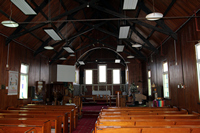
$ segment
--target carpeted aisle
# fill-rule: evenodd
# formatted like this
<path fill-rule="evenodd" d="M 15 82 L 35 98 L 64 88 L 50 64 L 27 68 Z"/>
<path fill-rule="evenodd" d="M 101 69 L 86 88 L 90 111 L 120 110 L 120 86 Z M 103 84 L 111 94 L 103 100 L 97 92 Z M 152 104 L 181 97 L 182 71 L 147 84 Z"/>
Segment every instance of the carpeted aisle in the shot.
<path fill-rule="evenodd" d="M 92 106 L 83 106 L 82 110 L 83 116 L 82 118 L 78 120 L 78 124 L 77 128 L 71 133 L 91 133 L 92 129 L 94 129 L 96 120 L 97 120 L 97 117 L 99 113 L 102 108 L 102 107 L 107 108 L 107 106 L 103 105 L 94 105 Z"/>
<path fill-rule="evenodd" d="M 78 125 L 77 128 L 71 133 L 91 133 L 92 129 L 94 129 L 95 123 L 97 119 L 98 118 L 93 118 L 95 117 L 91 118 L 82 118 L 78 121 Z"/>

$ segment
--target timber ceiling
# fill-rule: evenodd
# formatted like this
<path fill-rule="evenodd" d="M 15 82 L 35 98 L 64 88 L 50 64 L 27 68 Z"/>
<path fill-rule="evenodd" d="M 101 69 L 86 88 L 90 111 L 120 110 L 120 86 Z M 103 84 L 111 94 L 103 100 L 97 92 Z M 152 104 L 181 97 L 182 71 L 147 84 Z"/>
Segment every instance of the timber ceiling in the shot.
<path fill-rule="evenodd" d="M 5 45 L 7 45 L 14 40 L 19 42 L 28 47 L 34 51 L 34 56 L 41 54 L 49 58 L 50 63 L 61 63 L 66 64 L 69 62 L 74 65 L 77 60 L 82 60 L 88 57 L 98 49 L 111 50 L 116 56 L 120 55 L 126 61 L 128 55 L 132 55 L 141 60 L 146 60 L 152 52 L 157 52 L 157 48 L 161 45 L 166 38 L 170 36 L 176 40 L 177 38 L 176 30 L 191 16 L 200 8 L 200 0 L 154 0 L 154 5 L 152 0 L 139 0 L 135 10 L 122 10 L 124 0 L 26 0 L 38 15 L 26 15 L 22 12 L 9 0 L 0 0 L 0 21 L 8 20 L 11 16 L 12 20 L 20 24 L 20 26 L 16 28 L 10 28 L 0 25 L 0 32 L 7 36 Z M 145 16 L 153 11 L 153 6 L 156 10 L 154 11 L 163 13 L 164 18 L 156 21 L 149 21 L 145 19 Z M 51 27 L 56 31 L 62 39 L 61 41 L 54 41 L 49 35 L 44 32 L 43 28 L 49 28 Z M 119 39 L 119 27 L 123 25 L 130 26 L 129 34 L 127 39 Z M 75 52 L 75 56 L 71 57 L 63 48 L 65 46 L 70 46 Z M 123 52 L 117 53 L 115 52 L 118 44 L 121 44 L 125 46 Z M 132 45 L 136 43 L 142 44 L 142 48 L 133 48 Z M 55 50 L 45 50 L 44 47 L 48 45 L 53 46 Z M 62 61 L 58 59 L 65 56 L 68 60 Z M 91 50 L 95 50 L 92 53 Z"/>

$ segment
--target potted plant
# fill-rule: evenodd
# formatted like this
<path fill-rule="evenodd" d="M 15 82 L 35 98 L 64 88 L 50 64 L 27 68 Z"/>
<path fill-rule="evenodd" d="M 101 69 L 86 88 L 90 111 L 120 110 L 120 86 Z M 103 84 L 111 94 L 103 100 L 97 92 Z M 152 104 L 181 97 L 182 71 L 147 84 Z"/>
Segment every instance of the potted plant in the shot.
<path fill-rule="evenodd" d="M 68 87 L 69 92 L 71 96 L 69 97 L 73 97 L 73 93 L 74 89 L 72 84 L 70 83 Z"/>
<path fill-rule="evenodd" d="M 134 100 L 135 98 L 135 93 L 138 92 L 137 88 L 138 89 L 134 82 L 130 85 L 130 90 L 131 94 L 133 97 Z"/>

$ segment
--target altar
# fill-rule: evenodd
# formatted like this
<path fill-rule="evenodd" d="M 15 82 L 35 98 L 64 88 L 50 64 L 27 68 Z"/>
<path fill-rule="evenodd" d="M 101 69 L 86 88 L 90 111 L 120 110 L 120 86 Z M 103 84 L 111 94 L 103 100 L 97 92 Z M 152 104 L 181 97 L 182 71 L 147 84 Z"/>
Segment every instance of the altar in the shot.
<path fill-rule="evenodd" d="M 92 94 L 93 95 L 98 95 L 96 96 L 100 95 L 98 96 L 109 95 L 110 97 L 111 93 L 110 91 L 94 91 L 93 89 Z"/>

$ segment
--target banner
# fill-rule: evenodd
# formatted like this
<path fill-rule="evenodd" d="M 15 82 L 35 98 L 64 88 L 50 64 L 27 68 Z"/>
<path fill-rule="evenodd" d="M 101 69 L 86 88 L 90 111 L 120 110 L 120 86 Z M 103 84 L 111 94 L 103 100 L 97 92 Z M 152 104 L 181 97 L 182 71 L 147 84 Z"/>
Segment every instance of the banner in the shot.
<path fill-rule="evenodd" d="M 8 91 L 8 95 L 18 95 L 18 72 L 14 71 L 9 71 L 9 76 Z"/>

